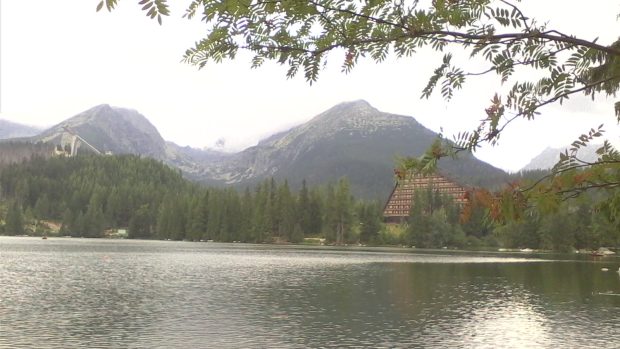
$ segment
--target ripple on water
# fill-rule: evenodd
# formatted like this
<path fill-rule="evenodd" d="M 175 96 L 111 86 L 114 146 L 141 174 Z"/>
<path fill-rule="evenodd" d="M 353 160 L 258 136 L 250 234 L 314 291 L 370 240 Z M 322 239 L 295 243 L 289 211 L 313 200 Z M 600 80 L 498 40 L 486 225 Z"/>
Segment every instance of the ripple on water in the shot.
<path fill-rule="evenodd" d="M 345 251 L 238 245 L 72 239 L 68 240 L 48 239 L 51 245 L 30 239 L 0 238 L 2 249 L 0 256 L 1 314 L 0 347 L 21 348 L 192 348 L 419 347 L 512 348 L 533 347 L 606 347 L 620 340 L 616 325 L 620 322 L 618 297 L 594 297 L 597 291 L 620 290 L 620 277 L 611 273 L 593 273 L 588 264 L 492 256 L 423 254 L 404 252 Z"/>

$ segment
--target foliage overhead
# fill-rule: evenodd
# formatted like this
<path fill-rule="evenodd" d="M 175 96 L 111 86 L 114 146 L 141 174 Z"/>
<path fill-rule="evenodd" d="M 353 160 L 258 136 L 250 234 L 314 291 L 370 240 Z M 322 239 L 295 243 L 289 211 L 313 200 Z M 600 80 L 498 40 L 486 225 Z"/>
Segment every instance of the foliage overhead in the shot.
<path fill-rule="evenodd" d="M 470 77 L 496 75 L 501 86 L 491 98 L 479 125 L 472 130 L 457 134 L 452 141 L 445 140 L 434 146 L 420 159 L 404 165 L 410 168 L 427 170 L 434 168 L 437 159 L 463 150 L 474 151 L 483 144 L 496 145 L 504 129 L 517 118 L 534 119 L 545 105 L 562 102 L 575 95 L 585 95 L 594 98 L 598 95 L 615 96 L 620 86 L 620 41 L 604 44 L 595 39 L 585 39 L 553 29 L 524 13 L 519 6 L 519 0 L 436 0 L 430 1 L 406 0 L 309 0 L 305 1 L 285 0 L 266 1 L 254 0 L 192 0 L 183 16 L 189 18 L 200 17 L 207 27 L 206 37 L 187 50 L 184 57 L 185 61 L 203 68 L 207 63 L 233 59 L 241 49 L 253 54 L 252 67 L 260 67 L 267 59 L 288 66 L 288 78 L 302 73 L 309 83 L 316 82 L 330 52 L 342 52 L 341 65 L 343 72 L 349 72 L 363 56 L 377 62 L 383 62 L 388 56 L 409 57 L 423 49 L 435 51 L 443 56 L 420 96 L 428 99 L 437 89 L 448 102 Z M 572 149 L 568 150 L 552 173 L 530 187 L 515 185 L 496 195 L 494 203 L 517 216 L 533 202 L 546 207 L 556 206 L 558 202 L 590 188 L 604 188 L 614 190 L 620 185 L 620 155 L 609 143 L 600 148 L 600 157 L 595 163 L 583 163 Z M 169 14 L 166 0 L 143 0 L 139 3 L 151 18 Z M 572 146 L 578 148 L 603 132 L 602 128 L 584 135 Z M 620 198 L 612 194 L 606 204 L 615 215 L 620 215 Z M 118 0 L 102 0 L 97 9 L 113 10 Z M 620 123 L 620 101 L 613 105 L 616 121 Z M 468 55 L 467 59 L 459 60 L 455 53 Z"/>
<path fill-rule="evenodd" d="M 301 71 L 309 82 L 316 81 L 331 51 L 343 49 L 342 70 L 348 73 L 363 56 L 382 63 L 390 54 L 400 57 L 412 56 L 424 47 L 443 53 L 443 58 L 421 94 L 428 98 L 439 85 L 442 96 L 448 100 L 462 87 L 468 77 L 489 74 L 498 74 L 502 83 L 513 82 L 507 94 L 494 96 L 483 123 L 476 131 L 462 135 L 459 140 L 467 140 L 466 144 L 473 148 L 482 141 L 496 141 L 502 128 L 517 116 L 533 118 L 542 106 L 564 100 L 575 93 L 612 95 L 617 92 L 620 81 L 620 41 L 607 45 L 559 32 L 525 15 L 513 1 L 497 0 L 435 0 L 431 3 L 420 1 L 377 0 L 369 1 L 315 0 L 305 1 L 193 0 L 183 16 L 189 19 L 199 15 L 208 28 L 206 37 L 185 52 L 185 60 L 202 68 L 211 61 L 219 62 L 225 59 L 234 59 L 241 49 L 254 54 L 252 67 L 258 67 L 267 60 L 274 60 L 289 67 L 287 76 L 292 77 Z M 452 47 L 465 48 L 471 58 L 480 58 L 488 66 L 485 70 L 474 72 L 453 62 Z M 143 10 L 152 18 L 169 15 L 167 0 L 142 0 Z M 544 75 L 537 79 L 516 80 L 516 70 L 524 67 L 542 71 Z M 102 0 L 98 5 L 112 11 L 118 0 Z M 616 104 L 616 116 L 620 118 L 620 102 Z"/>

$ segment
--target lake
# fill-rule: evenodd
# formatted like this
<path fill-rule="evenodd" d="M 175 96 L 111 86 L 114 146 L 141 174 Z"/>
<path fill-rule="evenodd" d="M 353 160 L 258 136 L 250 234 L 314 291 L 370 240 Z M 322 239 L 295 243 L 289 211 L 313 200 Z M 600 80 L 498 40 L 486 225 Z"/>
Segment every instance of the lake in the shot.
<path fill-rule="evenodd" d="M 0 237 L 0 347 L 9 348 L 400 348 L 620 348 L 620 258 L 610 257 L 596 260 L 565 255 L 532 255 L 488 253 L 464 253 L 407 249 L 373 249 L 150 241 L 9 237 Z"/>

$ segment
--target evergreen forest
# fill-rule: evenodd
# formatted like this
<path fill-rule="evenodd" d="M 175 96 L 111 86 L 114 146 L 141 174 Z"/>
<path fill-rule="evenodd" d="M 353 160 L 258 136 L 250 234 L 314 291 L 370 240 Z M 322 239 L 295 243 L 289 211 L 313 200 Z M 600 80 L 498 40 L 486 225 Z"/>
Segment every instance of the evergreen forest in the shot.
<path fill-rule="evenodd" d="M 59 228 L 58 235 L 78 237 L 104 237 L 119 229 L 126 230 L 129 238 L 233 242 L 302 242 L 305 237 L 314 237 L 339 244 L 373 240 L 381 227 L 381 207 L 379 203 L 356 200 L 351 195 L 348 181 L 344 178 L 335 183 L 310 189 L 304 183 L 298 192 L 292 192 L 286 181 L 278 183 L 273 179 L 266 180 L 254 187 L 239 191 L 233 188 L 208 188 L 184 179 L 179 171 L 171 168 L 156 160 L 130 155 L 117 156 L 91 156 L 40 158 L 4 167 L 0 173 L 2 232 L 7 235 L 36 234 L 50 234 L 55 222 Z"/>
<path fill-rule="evenodd" d="M 38 157 L 17 164 L 5 165 L 0 171 L 0 233 L 7 235 L 54 235 L 78 237 L 113 237 L 123 230 L 128 238 L 261 243 L 302 243 L 402 245 L 424 248 L 525 248 L 570 251 L 576 249 L 590 249 L 605 246 L 614 247 L 620 245 L 620 230 L 597 205 L 597 197 L 591 194 L 563 204 L 552 213 L 541 215 L 533 213 L 518 220 L 499 225 L 488 220 L 484 205 L 471 205 L 465 212 L 448 197 L 429 189 L 417 191 L 409 218 L 399 226 L 382 224 L 383 202 L 356 199 L 351 194 L 348 179 L 342 178 L 337 182 L 309 188 L 304 181 L 300 190 L 292 191 L 286 181 L 266 180 L 253 187 L 240 190 L 233 188 L 207 187 L 185 180 L 179 171 L 171 168 L 159 161 L 132 155 L 116 156 Z"/>

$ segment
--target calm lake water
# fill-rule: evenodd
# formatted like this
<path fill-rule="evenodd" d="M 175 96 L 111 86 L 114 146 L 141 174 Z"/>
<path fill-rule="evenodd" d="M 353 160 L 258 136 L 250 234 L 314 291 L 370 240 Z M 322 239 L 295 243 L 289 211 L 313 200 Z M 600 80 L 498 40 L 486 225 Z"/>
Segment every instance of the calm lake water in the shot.
<path fill-rule="evenodd" d="M 571 256 L 539 256 L 487 254 L 441 254 L 402 249 L 365 250 L 206 243 L 77 239 L 51 239 L 0 237 L 0 348 L 274 348 L 339 347 L 508 348 L 620 348 L 620 275 L 616 271 L 620 265 L 620 258 L 565 260 Z"/>

